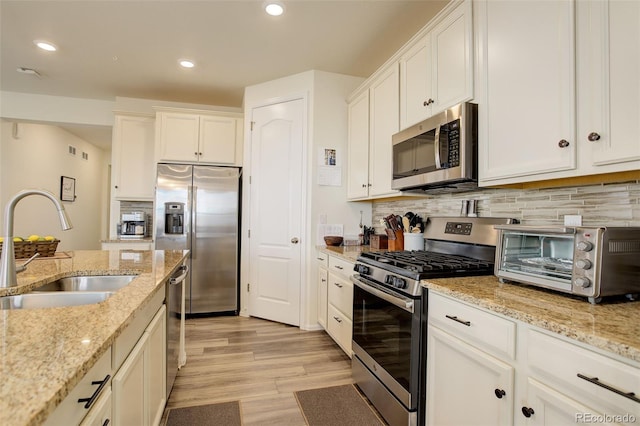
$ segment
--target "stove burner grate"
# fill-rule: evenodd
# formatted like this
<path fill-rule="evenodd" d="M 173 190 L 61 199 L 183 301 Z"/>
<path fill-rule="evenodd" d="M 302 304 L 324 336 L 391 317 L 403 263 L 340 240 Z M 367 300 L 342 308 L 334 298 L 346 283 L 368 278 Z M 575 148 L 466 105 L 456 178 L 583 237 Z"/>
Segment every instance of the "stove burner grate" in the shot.
<path fill-rule="evenodd" d="M 362 256 L 376 261 L 381 263 L 391 265 L 409 271 L 417 273 L 426 273 L 436 271 L 458 271 L 463 270 L 468 271 L 475 270 L 482 271 L 493 268 L 493 262 L 471 258 L 465 256 L 424 251 L 400 251 L 398 252 L 374 253 L 363 253 Z"/>

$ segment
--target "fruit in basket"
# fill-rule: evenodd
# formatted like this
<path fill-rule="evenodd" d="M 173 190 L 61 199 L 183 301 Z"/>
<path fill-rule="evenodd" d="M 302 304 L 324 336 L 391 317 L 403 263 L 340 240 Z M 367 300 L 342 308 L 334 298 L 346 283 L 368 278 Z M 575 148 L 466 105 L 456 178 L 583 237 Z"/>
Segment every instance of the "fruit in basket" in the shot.
<path fill-rule="evenodd" d="M 4 239 L 3 237 L 0 237 L 0 243 L 2 243 Z"/>
<path fill-rule="evenodd" d="M 45 236 L 44 239 L 46 241 L 54 241 L 55 239 L 55 237 L 53 236 L 48 235 L 50 236 Z"/>
<path fill-rule="evenodd" d="M 27 237 L 27 241 L 29 241 L 34 242 L 39 240 L 40 236 L 35 234 L 34 234 Z"/>
<path fill-rule="evenodd" d="M 20 237 L 14 237 L 13 240 L 15 242 L 21 242 L 24 240 Z"/>

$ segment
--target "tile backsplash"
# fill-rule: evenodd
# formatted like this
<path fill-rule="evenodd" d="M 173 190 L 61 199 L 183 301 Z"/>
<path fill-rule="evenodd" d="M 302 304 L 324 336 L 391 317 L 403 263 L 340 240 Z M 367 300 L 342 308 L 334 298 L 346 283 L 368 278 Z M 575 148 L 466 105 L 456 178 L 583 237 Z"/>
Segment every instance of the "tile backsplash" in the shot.
<path fill-rule="evenodd" d="M 392 213 L 401 215 L 409 211 L 425 217 L 434 216 L 460 216 L 462 200 L 477 200 L 477 208 L 478 216 L 509 217 L 518 219 L 521 223 L 529 225 L 563 225 L 565 215 L 581 215 L 583 225 L 640 226 L 640 180 L 622 183 L 546 189 L 482 189 L 470 192 L 438 195 L 426 198 L 415 198 L 387 201 L 374 201 L 372 217 L 375 230 L 383 233 L 383 228 L 379 228 L 379 220 Z"/>

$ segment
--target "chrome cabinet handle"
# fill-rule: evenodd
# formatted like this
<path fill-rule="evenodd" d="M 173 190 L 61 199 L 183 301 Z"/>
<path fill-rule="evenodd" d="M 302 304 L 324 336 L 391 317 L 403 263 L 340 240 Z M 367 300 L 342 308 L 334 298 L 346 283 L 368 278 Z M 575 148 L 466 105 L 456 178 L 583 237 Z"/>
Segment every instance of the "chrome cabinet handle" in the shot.
<path fill-rule="evenodd" d="M 615 393 L 624 397 L 632 400 L 636 402 L 640 403 L 640 398 L 636 397 L 634 392 L 625 392 L 615 388 L 602 382 L 596 377 L 589 377 L 578 373 L 577 376 L 578 377 L 591 383 Z"/>
<path fill-rule="evenodd" d="M 588 136 L 588 140 L 592 142 L 600 140 L 601 136 L 596 132 L 590 132 Z"/>
<path fill-rule="evenodd" d="M 570 144 L 567 140 L 563 139 L 559 141 L 558 144 L 559 147 L 564 148 L 568 147 Z"/>
<path fill-rule="evenodd" d="M 470 326 L 471 324 L 471 322 L 469 321 L 465 321 L 460 319 L 456 316 L 445 315 L 446 317 L 447 318 L 462 324 L 466 326 Z"/>

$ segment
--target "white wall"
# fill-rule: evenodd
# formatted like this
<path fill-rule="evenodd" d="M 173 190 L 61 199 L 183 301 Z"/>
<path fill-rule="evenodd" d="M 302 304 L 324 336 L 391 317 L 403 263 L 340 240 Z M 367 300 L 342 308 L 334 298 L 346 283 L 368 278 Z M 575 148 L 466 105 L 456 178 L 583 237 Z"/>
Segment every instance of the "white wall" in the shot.
<path fill-rule="evenodd" d="M 48 199 L 38 196 L 30 196 L 17 203 L 14 219 L 14 233 L 18 236 L 26 237 L 32 234 L 57 236 L 61 241 L 57 250 L 88 249 L 100 249 L 101 227 L 104 227 L 104 203 L 106 186 L 105 156 L 109 155 L 100 149 L 56 126 L 42 124 L 18 123 L 15 130 L 14 123 L 3 119 L 0 123 L 0 204 L 4 207 L 10 198 L 21 190 L 31 188 L 45 189 L 60 197 L 60 176 L 68 176 L 76 179 L 76 201 L 63 203 L 75 228 L 68 231 L 61 231 L 56 209 Z M 76 146 L 76 156 L 71 156 L 68 152 L 68 145 Z M 88 153 L 88 160 L 82 160 L 82 152 Z M 0 221 L 4 228 L 4 213 Z"/>
<path fill-rule="evenodd" d="M 343 224 L 345 234 L 359 234 L 360 211 L 363 210 L 363 223 L 371 223 L 371 203 L 350 203 L 346 201 L 347 106 L 346 98 L 364 79 L 356 77 L 318 71 L 309 71 L 245 88 L 244 98 L 245 112 L 245 168 L 244 177 L 250 175 L 250 151 L 251 134 L 250 127 L 252 108 L 298 98 L 307 99 L 306 138 L 308 142 L 306 166 L 307 174 L 306 190 L 304 196 L 306 207 L 304 243 L 302 252 L 301 329 L 317 328 L 317 294 L 314 259 L 316 245 L 324 245 L 324 241 L 317 241 L 316 230 L 320 214 L 327 216 L 327 223 Z M 320 186 L 317 179 L 319 148 L 337 148 L 342 169 L 342 186 Z M 243 202 L 243 245 L 241 275 L 241 314 L 248 314 L 246 287 L 250 258 L 248 248 L 250 243 L 246 238 L 246 230 L 249 226 L 249 217 L 250 201 L 246 190 Z"/>

